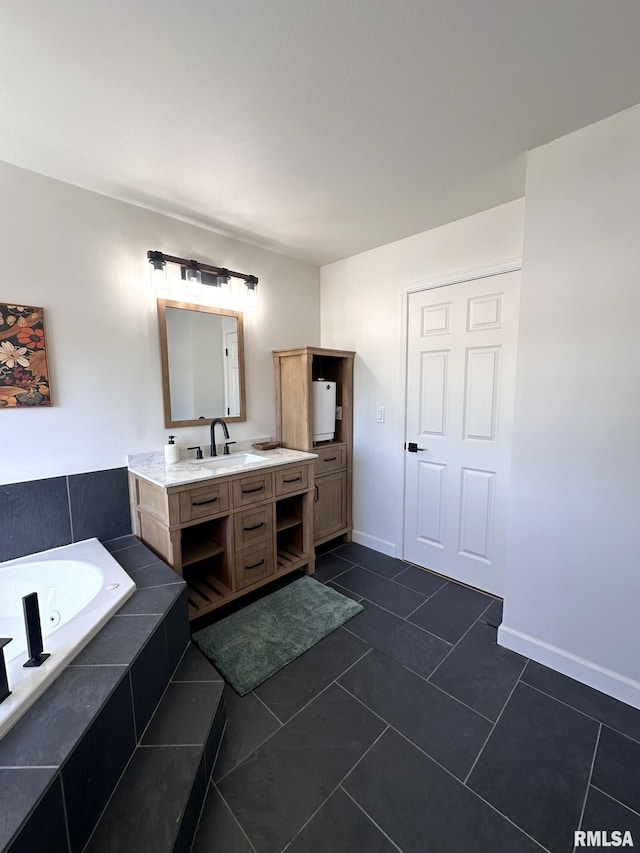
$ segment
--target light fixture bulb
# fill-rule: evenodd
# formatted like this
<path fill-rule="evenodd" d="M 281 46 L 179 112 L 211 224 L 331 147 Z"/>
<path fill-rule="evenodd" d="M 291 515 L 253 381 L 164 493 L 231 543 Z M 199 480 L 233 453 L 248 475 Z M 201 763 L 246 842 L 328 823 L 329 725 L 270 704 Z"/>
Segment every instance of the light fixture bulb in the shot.
<path fill-rule="evenodd" d="M 216 287 L 220 298 L 224 300 L 228 299 L 230 295 L 230 276 L 227 270 L 223 268 L 217 276 Z"/>
<path fill-rule="evenodd" d="M 167 285 L 167 275 L 166 262 L 162 253 L 158 251 L 149 251 L 147 255 L 150 266 L 150 279 L 152 287 L 159 292 L 165 292 Z"/>
<path fill-rule="evenodd" d="M 246 296 L 246 300 L 248 304 L 254 304 L 257 300 L 257 294 L 258 280 L 256 276 L 251 275 L 246 278 L 245 283 L 247 289 Z"/>
<path fill-rule="evenodd" d="M 202 280 L 201 272 L 198 266 L 198 262 L 193 260 L 192 260 L 189 267 L 186 270 L 186 279 L 189 283 L 194 284 L 200 284 Z"/>

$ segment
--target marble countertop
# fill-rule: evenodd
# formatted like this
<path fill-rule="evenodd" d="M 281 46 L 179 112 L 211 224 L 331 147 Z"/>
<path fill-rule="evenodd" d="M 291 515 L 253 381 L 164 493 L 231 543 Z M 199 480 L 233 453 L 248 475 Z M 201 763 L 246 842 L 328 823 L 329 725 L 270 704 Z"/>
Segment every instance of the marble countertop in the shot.
<path fill-rule="evenodd" d="M 245 472 L 250 473 L 274 466 L 316 459 L 318 454 L 283 448 L 267 451 L 262 451 L 251 448 L 224 456 L 210 457 L 198 461 L 194 459 L 182 459 L 176 463 L 167 466 L 162 452 L 135 454 L 127 457 L 127 464 L 130 472 L 161 487 L 166 488 L 203 481 Z M 242 464 L 240 457 L 244 457 L 248 454 L 261 459 Z M 211 463 L 215 464 L 215 468 L 209 467 Z"/>

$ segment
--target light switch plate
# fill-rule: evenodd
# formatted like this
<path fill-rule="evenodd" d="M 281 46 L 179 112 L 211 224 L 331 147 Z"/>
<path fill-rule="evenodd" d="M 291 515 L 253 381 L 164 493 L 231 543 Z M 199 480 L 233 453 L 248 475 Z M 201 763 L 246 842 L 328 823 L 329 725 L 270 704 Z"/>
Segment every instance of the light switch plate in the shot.
<path fill-rule="evenodd" d="M 378 407 L 377 409 L 376 422 L 379 423 L 384 423 L 385 419 L 385 408 L 383 407 Z"/>

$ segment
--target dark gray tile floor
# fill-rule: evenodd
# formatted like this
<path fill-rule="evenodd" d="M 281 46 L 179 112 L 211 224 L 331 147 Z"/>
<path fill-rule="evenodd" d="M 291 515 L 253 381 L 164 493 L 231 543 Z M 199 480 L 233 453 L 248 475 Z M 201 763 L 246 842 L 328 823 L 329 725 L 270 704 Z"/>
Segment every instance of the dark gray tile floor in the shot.
<path fill-rule="evenodd" d="M 228 723 L 193 849 L 197 853 L 218 850 L 228 853 L 377 853 L 482 853 L 573 852 L 575 830 L 630 831 L 640 847 L 640 712 L 496 645 L 496 629 L 501 619 L 501 601 L 350 542 L 318 558 L 316 578 L 363 603 L 365 610 L 242 699 L 227 686 Z"/>

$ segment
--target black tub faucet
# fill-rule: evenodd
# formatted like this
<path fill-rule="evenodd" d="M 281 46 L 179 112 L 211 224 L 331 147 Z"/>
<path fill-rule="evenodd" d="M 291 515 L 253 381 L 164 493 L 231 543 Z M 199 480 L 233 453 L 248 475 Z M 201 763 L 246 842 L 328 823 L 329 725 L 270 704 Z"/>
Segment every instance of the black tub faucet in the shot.
<path fill-rule="evenodd" d="M 22 597 L 29 658 L 23 665 L 23 667 L 39 667 L 51 654 L 43 652 L 43 645 L 38 596 L 37 591 Z"/>
<path fill-rule="evenodd" d="M 12 638 L 0 638 L 0 703 L 4 701 L 11 694 L 11 690 L 9 689 L 6 666 L 4 655 L 4 646 L 11 642 Z"/>
<path fill-rule="evenodd" d="M 215 426 L 218 424 L 222 425 L 224 438 L 228 440 L 230 438 L 228 428 L 226 423 L 222 418 L 217 418 L 212 421 L 210 429 L 211 443 L 211 456 L 217 456 L 215 440 Z M 229 449 L 228 444 L 225 444 L 224 449 L 224 455 L 229 455 Z"/>

